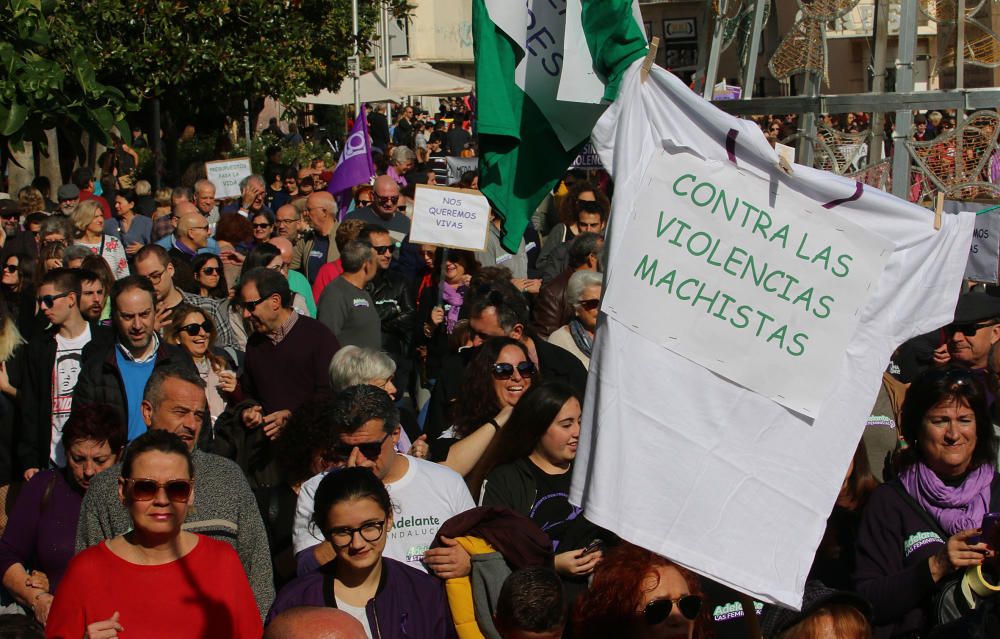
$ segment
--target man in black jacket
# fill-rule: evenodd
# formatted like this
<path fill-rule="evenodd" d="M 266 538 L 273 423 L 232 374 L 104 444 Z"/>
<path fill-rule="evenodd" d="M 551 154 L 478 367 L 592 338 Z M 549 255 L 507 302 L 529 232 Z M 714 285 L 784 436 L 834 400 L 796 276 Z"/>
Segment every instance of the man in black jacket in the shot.
<path fill-rule="evenodd" d="M 415 325 L 416 309 L 413 290 L 401 274 L 390 269 L 395 243 L 386 228 L 375 224 L 369 224 L 360 231 L 359 239 L 367 239 L 375 252 L 378 269 L 374 278 L 365 287 L 373 301 L 381 323 L 381 347 L 396 363 L 396 383 L 401 392 L 408 392 L 412 366 L 411 349 Z"/>
<path fill-rule="evenodd" d="M 581 398 L 585 394 L 587 371 L 579 360 L 567 351 L 534 336 L 528 329 L 529 309 L 524 297 L 510 281 L 496 281 L 468 294 L 464 306 L 468 307 L 468 315 L 473 335 L 473 343 L 476 348 L 491 337 L 506 336 L 522 342 L 541 373 L 542 379 L 560 379 L 573 386 Z M 440 375 L 432 393 L 424 430 L 429 441 L 433 442 L 449 426 L 448 417 L 450 406 L 458 396 L 467 363 L 475 349 L 466 349 L 444 358 Z"/>
<path fill-rule="evenodd" d="M 104 403 L 116 408 L 128 424 L 128 436 L 129 442 L 147 430 L 141 411 L 141 404 L 145 386 L 154 369 L 171 364 L 197 370 L 191 358 L 179 347 L 161 342 L 154 329 L 157 307 L 156 291 L 148 278 L 136 275 L 132 275 L 116 281 L 111 290 L 112 323 L 114 330 L 113 340 L 91 341 L 83 351 L 83 365 L 73 400 L 73 404 Z"/>
<path fill-rule="evenodd" d="M 17 448 L 18 461 L 25 470 L 25 479 L 29 479 L 40 470 L 55 466 L 66 466 L 65 452 L 61 444 L 62 428 L 69 415 L 81 368 L 83 348 L 92 340 L 108 336 L 108 329 L 90 323 L 82 316 L 80 308 L 81 284 L 77 272 L 59 267 L 46 273 L 38 289 L 39 305 L 51 326 L 49 330 L 31 340 L 27 346 L 22 382 L 19 392 L 22 420 L 21 434 Z"/>

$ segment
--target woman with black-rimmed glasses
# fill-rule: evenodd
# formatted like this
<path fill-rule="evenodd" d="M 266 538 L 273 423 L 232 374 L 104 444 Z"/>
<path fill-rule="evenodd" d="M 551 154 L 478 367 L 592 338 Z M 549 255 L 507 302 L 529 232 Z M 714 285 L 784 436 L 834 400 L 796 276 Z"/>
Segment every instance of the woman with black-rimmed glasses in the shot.
<path fill-rule="evenodd" d="M 362 623 L 367 636 L 388 639 L 410 637 L 457 638 L 440 580 L 383 555 L 388 532 L 393 526 L 393 509 L 386 486 L 368 468 L 352 467 L 328 473 L 317 488 L 311 525 L 318 529 L 334 548 L 334 558 L 318 570 L 294 579 L 279 592 L 268 616 L 268 623 L 286 609 L 299 606 L 335 607 L 348 613 Z"/>
<path fill-rule="evenodd" d="M 50 638 L 93 639 L 118 637 L 120 632 L 135 637 L 207 637 L 258 638 L 263 631 L 256 603 L 237 553 L 229 544 L 181 529 L 195 495 L 194 469 L 187 446 L 176 434 L 155 428 L 135 439 L 125 451 L 119 483 L 119 498 L 130 513 L 134 529 L 83 551 L 72 560 L 63 579 L 49 617 L 45 635 Z"/>
<path fill-rule="evenodd" d="M 610 551 L 595 571 L 590 589 L 575 601 L 573 615 L 573 636 L 579 639 L 602 639 L 609 637 L 628 639 L 700 639 L 706 636 L 710 623 L 707 606 L 705 606 L 698 577 L 670 560 L 639 547 L 626 543 Z"/>

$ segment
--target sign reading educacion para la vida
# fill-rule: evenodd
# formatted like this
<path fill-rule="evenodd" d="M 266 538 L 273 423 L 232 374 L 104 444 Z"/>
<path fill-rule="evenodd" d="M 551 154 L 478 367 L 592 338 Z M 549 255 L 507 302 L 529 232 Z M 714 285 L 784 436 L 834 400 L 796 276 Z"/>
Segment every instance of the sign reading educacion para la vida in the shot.
<path fill-rule="evenodd" d="M 808 417 L 815 417 L 839 370 L 865 303 L 891 253 L 891 244 L 797 193 L 781 181 L 772 195 L 770 183 L 727 163 L 709 162 L 684 152 L 672 154 L 663 151 L 647 168 L 621 245 L 629 248 L 612 257 L 603 310 L 645 337 L 726 378 Z"/>
<path fill-rule="evenodd" d="M 207 178 L 216 186 L 216 199 L 222 199 L 241 196 L 239 184 L 243 179 L 251 175 L 251 163 L 248 157 L 206 162 L 206 168 Z"/>
<path fill-rule="evenodd" d="M 424 244 L 475 251 L 482 251 L 486 246 L 490 209 L 488 199 L 480 191 L 428 185 L 417 185 L 415 192 L 410 237 L 410 243 Z"/>

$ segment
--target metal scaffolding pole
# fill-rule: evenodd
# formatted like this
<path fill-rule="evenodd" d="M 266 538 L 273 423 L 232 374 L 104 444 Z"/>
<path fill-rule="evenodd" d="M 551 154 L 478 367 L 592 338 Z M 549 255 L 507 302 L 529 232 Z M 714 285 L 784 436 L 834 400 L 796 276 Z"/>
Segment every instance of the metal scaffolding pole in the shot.
<path fill-rule="evenodd" d="M 896 71 L 896 84 L 895 91 L 901 93 L 909 93 L 913 91 L 913 63 L 915 50 L 917 23 L 917 13 L 916 0 L 903 0 L 901 8 L 897 56 L 895 63 Z M 895 111 L 895 130 L 893 135 L 892 186 L 892 194 L 907 200 L 910 184 L 910 157 L 906 146 L 912 123 L 912 109 L 908 109 Z"/>
<path fill-rule="evenodd" d="M 872 82 L 871 93 L 876 94 L 884 94 L 885 86 L 888 40 L 888 34 L 889 0 L 877 0 L 875 6 L 874 48 L 872 64 Z M 879 162 L 882 158 L 884 142 L 884 129 L 885 113 L 881 111 L 872 111 L 870 119 L 869 165 Z"/>
<path fill-rule="evenodd" d="M 720 53 L 723 39 L 724 25 L 724 19 L 720 16 L 714 16 L 713 23 L 713 33 L 708 60 L 708 64 L 705 75 L 705 85 L 703 91 L 703 97 L 707 100 L 711 101 L 718 71 Z M 724 16 L 726 3 L 720 0 L 720 13 Z M 712 3 L 709 1 L 707 11 L 712 12 Z"/>
<path fill-rule="evenodd" d="M 747 63 L 743 71 L 743 78 L 742 97 L 748 99 L 752 98 L 754 92 L 756 81 L 756 68 L 763 25 L 764 10 L 767 0 L 756 0 L 755 5 L 754 18 L 750 38 L 751 38 L 748 56 Z"/>

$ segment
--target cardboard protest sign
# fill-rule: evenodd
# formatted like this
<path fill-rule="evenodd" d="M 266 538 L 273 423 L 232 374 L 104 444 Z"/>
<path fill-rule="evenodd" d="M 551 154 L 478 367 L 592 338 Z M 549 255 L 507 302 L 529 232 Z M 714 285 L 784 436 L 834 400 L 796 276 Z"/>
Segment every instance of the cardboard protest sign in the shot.
<path fill-rule="evenodd" d="M 974 281 L 994 284 L 998 284 L 998 270 L 1000 270 L 1000 208 L 977 216 L 969 251 L 968 261 L 965 272 L 965 277 Z M 989 208 L 993 209 L 996 205 L 976 202 L 966 202 L 946 200 L 944 204 L 944 211 L 948 213 L 957 213 L 963 211 L 979 212 Z"/>
<path fill-rule="evenodd" d="M 642 291 L 641 303 L 702 315 L 694 329 L 740 331 L 742 337 L 717 353 L 731 370 L 741 350 L 768 347 L 773 351 L 755 367 L 757 377 L 788 381 L 795 370 L 773 368 L 774 361 L 799 359 L 779 348 L 773 332 L 739 329 L 714 314 L 725 299 L 719 295 L 712 315 L 700 299 L 692 309 L 685 311 L 678 293 L 691 305 L 702 284 L 677 286 L 695 276 L 680 274 L 701 259 L 706 288 L 700 295 L 714 295 L 706 283 L 727 284 L 717 289 L 740 301 L 732 286 L 743 272 L 731 261 L 724 266 L 734 246 L 763 256 L 755 223 L 742 227 L 742 214 L 730 221 L 721 206 L 715 212 L 690 200 L 695 187 L 704 180 L 731 188 L 730 182 L 718 182 L 724 165 L 735 166 L 746 175 L 733 192 L 770 214 L 785 216 L 787 202 L 805 202 L 803 216 L 825 215 L 841 231 L 815 238 L 811 231 L 801 251 L 808 261 L 794 255 L 808 229 L 789 221 L 788 249 L 770 245 L 776 254 L 787 254 L 772 263 L 817 290 L 816 295 L 834 295 L 829 318 L 804 318 L 818 328 L 835 321 L 844 300 L 827 291 L 830 279 L 850 279 L 869 249 L 843 246 L 857 234 L 841 221 L 860 228 L 876 242 L 890 242 L 890 257 L 868 293 L 841 355 L 827 362 L 834 375 L 813 419 L 715 371 L 711 362 L 698 363 L 647 335 L 657 334 L 651 326 L 639 333 L 630 317 L 601 313 L 582 414 L 583 426 L 572 476 L 571 502 L 582 506 L 587 519 L 621 537 L 764 602 L 800 607 L 807 574 L 894 350 L 904 340 L 942 327 L 952 320 L 973 230 L 973 215 L 945 215 L 939 231 L 927 210 L 847 178 L 796 164 L 788 177 L 775 167 L 778 156 L 753 121 L 741 120 L 712 107 L 678 78 L 654 65 L 647 79 L 639 80 L 640 60 L 623 77 L 617 99 L 599 121 L 591 137 L 616 185 L 605 248 L 613 266 L 605 296 L 621 309 L 614 290 L 621 278 L 633 278 Z M 683 149 L 704 158 L 684 172 L 698 175 L 698 182 L 681 182 L 688 203 L 651 202 L 645 189 L 648 179 L 660 175 L 669 195 L 675 181 L 657 162 L 663 148 Z M 657 281 L 677 269 L 672 293 L 633 275 L 644 253 L 659 259 Z M 698 231 L 720 241 L 711 262 L 711 247 L 700 257 L 692 255 L 687 242 Z M 759 309 L 768 311 L 793 305 L 775 293 L 753 285 Z M 660 208 L 665 212 L 664 226 L 676 215 L 692 226 L 675 244 L 678 221 L 658 238 Z M 838 278 L 832 272 L 841 253 L 858 258 L 845 278 Z M 821 347 L 826 333 L 810 333 L 805 352 Z M 800 263 L 801 275 L 782 266 L 786 257 Z M 732 301 L 721 314 L 741 322 Z M 830 243 L 829 271 L 823 267 L 825 243 Z M 786 337 L 802 330 L 790 318 Z M 766 230 L 769 239 L 781 236 L 779 225 Z M 634 224 L 649 238 L 641 240 L 631 229 Z M 653 218 L 632 217 L 652 208 Z M 709 175 L 694 167 L 714 167 Z M 694 197 L 708 196 L 708 186 Z"/>
<path fill-rule="evenodd" d="M 207 177 L 216 187 L 216 199 L 224 199 L 242 195 L 238 184 L 244 179 L 252 174 L 250 158 L 244 157 L 225 160 L 205 162 Z"/>
<path fill-rule="evenodd" d="M 812 418 L 827 395 L 862 309 L 890 253 L 890 244 L 787 188 L 772 192 L 769 182 L 742 171 L 731 163 L 707 162 L 692 154 L 660 152 L 648 167 L 623 239 L 630 250 L 612 256 L 603 309 L 649 339 L 741 385 Z"/>
<path fill-rule="evenodd" d="M 458 183 L 460 181 L 462 174 L 468 171 L 478 171 L 478 158 L 474 157 L 470 158 L 466 158 L 454 156 L 447 157 L 448 184 L 451 185 Z"/>
<path fill-rule="evenodd" d="M 475 251 L 482 251 L 486 246 L 490 209 L 489 201 L 479 191 L 427 185 L 416 185 L 410 234 L 410 242 L 416 244 L 424 244 Z"/>

